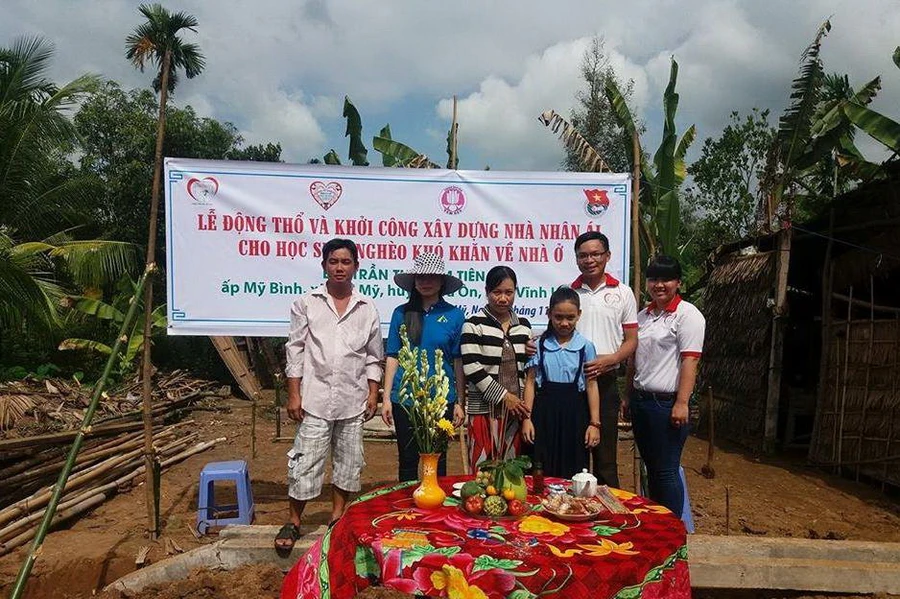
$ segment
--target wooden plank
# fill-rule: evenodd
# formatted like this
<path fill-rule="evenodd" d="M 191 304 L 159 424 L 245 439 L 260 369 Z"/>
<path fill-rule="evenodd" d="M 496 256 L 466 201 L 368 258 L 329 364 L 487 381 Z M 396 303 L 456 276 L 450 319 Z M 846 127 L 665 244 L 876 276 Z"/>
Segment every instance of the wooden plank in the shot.
<path fill-rule="evenodd" d="M 211 336 L 210 338 L 214 346 L 242 391 L 248 399 L 259 398 L 261 388 L 257 378 L 249 366 L 247 359 L 239 349 L 233 337 Z"/>

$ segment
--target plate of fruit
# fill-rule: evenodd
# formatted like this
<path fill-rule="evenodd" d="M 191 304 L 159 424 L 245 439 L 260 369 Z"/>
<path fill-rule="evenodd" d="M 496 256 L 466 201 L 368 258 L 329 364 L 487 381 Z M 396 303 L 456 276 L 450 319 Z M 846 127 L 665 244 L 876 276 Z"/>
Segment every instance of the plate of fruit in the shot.
<path fill-rule="evenodd" d="M 473 480 L 455 484 L 453 494 L 461 500 L 460 509 L 471 516 L 489 519 L 517 519 L 529 513 L 533 509 L 527 501 L 527 489 L 525 485 L 524 471 L 531 466 L 528 457 L 517 457 L 508 460 L 485 462 L 480 464 Z"/>
<path fill-rule="evenodd" d="M 557 493 L 545 498 L 542 502 L 545 511 L 557 519 L 568 521 L 585 521 L 594 519 L 609 511 L 600 500 L 594 497 L 578 497 L 564 493 Z"/>
<path fill-rule="evenodd" d="M 483 519 L 494 520 L 507 519 L 514 520 L 522 517 L 532 511 L 531 505 L 524 500 L 517 499 L 512 489 L 507 489 L 505 494 L 487 494 L 482 487 L 473 482 L 473 486 L 464 486 L 459 490 L 461 502 L 459 508 L 469 516 Z"/>

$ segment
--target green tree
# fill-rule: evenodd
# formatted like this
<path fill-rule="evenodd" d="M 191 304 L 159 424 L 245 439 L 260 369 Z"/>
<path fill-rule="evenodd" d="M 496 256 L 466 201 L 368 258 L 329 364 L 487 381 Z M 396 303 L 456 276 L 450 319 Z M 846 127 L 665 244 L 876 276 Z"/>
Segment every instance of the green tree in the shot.
<path fill-rule="evenodd" d="M 82 76 L 61 87 L 49 80 L 46 74 L 52 58 L 52 47 L 40 38 L 19 38 L 8 48 L 0 48 L 0 329 L 11 331 L 48 331 L 58 324 L 58 300 L 68 290 L 80 286 L 95 286 L 119 276 L 133 264 L 134 249 L 130 244 L 79 238 L 78 234 L 91 230 L 91 222 L 86 217 L 91 187 L 89 179 L 73 176 L 73 167 L 64 158 L 77 147 L 78 140 L 75 129 L 65 113 L 97 84 L 93 76 Z"/>
<path fill-rule="evenodd" d="M 617 76 L 606 54 L 603 37 L 595 37 L 582 58 L 581 75 L 585 88 L 578 91 L 576 95 L 577 106 L 571 111 L 569 122 L 604 159 L 610 170 L 617 172 L 627 172 L 631 163 L 632 145 L 631 137 L 620 124 L 605 93 L 607 81 L 613 81 L 628 102 L 633 96 L 634 80 L 624 82 Z M 569 171 L 582 171 L 586 169 L 581 156 L 571 148 L 567 147 L 563 167 Z M 640 134 L 644 132 L 644 126 L 638 122 L 637 127 Z"/>
<path fill-rule="evenodd" d="M 751 113 L 743 117 L 737 112 L 731 112 L 729 123 L 717 138 L 707 138 L 704 142 L 700 157 L 687 168 L 694 184 L 685 191 L 685 202 L 687 211 L 693 213 L 695 220 L 690 227 L 695 238 L 694 243 L 703 251 L 708 251 L 713 246 L 743 237 L 755 228 L 756 206 L 759 180 L 762 176 L 767 154 L 774 136 L 774 130 L 768 123 L 769 111 L 754 108 Z"/>
<path fill-rule="evenodd" d="M 147 239 L 147 216 L 149 212 L 156 122 L 157 103 L 151 90 L 123 90 L 116 82 L 107 82 L 84 100 L 74 120 L 82 141 L 82 150 L 79 162 L 82 173 L 93 176 L 98 183 L 94 188 L 96 218 L 111 237 L 143 245 Z M 170 102 L 166 110 L 167 129 L 163 147 L 165 156 L 190 158 L 281 161 L 281 144 L 271 143 L 242 147 L 243 140 L 234 125 L 197 115 L 192 107 L 179 108 Z M 160 222 L 157 232 L 157 247 L 164 253 L 164 222 Z"/>

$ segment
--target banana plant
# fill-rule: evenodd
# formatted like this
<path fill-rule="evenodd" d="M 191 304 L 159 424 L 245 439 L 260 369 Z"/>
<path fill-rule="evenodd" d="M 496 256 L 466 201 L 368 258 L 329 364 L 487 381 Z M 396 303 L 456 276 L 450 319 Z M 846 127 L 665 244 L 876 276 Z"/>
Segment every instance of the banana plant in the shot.
<path fill-rule="evenodd" d="M 767 165 L 760 185 L 765 213 L 762 219 L 764 227 L 769 230 L 778 218 L 790 218 L 797 188 L 806 170 L 810 167 L 815 145 L 816 117 L 819 113 L 821 93 L 825 78 L 824 68 L 820 55 L 822 41 L 831 28 L 830 21 L 825 21 L 820 27 L 813 41 L 803 52 L 798 77 L 792 82 L 790 98 L 791 103 L 779 120 L 779 126 L 767 159 Z"/>
<path fill-rule="evenodd" d="M 372 143 L 374 149 L 382 154 L 382 161 L 384 166 L 389 167 L 426 168 L 440 168 L 440 166 L 429 160 L 427 156 L 421 154 L 412 148 L 398 141 L 392 139 L 389 125 L 385 125 L 380 132 L 379 136 L 374 137 Z"/>
<path fill-rule="evenodd" d="M 671 60 L 669 80 L 663 96 L 664 124 L 662 139 L 651 163 L 645 158 L 646 154 L 641 147 L 641 198 L 642 220 L 647 224 L 644 240 L 650 257 L 659 253 L 680 256 L 684 248 L 678 245 L 681 228 L 681 218 L 679 189 L 688 174 L 685 156 L 696 136 L 696 127 L 692 125 L 678 138 L 674 121 L 680 96 L 676 91 L 678 64 L 673 56 Z M 621 127 L 632 137 L 637 132 L 635 121 L 623 95 L 613 79 L 608 78 L 604 90 Z"/>
<path fill-rule="evenodd" d="M 117 286 L 118 291 L 111 304 L 88 296 L 77 296 L 69 297 L 67 303 L 71 309 L 80 314 L 108 322 L 115 331 L 121 327 L 131 302 L 137 302 L 140 309 L 143 297 L 134 294 L 138 283 L 127 277 L 122 277 Z M 133 325 L 127 337 L 126 350 L 119 356 L 118 375 L 123 375 L 132 369 L 136 357 L 140 355 L 144 345 L 144 322 L 139 318 Z M 113 352 L 111 346 L 91 339 L 75 338 L 67 338 L 60 343 L 58 350 L 89 350 L 108 356 Z M 151 314 L 151 335 L 163 330 L 167 327 L 166 304 L 155 307 Z"/>
<path fill-rule="evenodd" d="M 392 139 L 389 123 L 383 127 L 377 136 L 373 137 L 372 144 L 374 149 L 382 154 L 382 164 L 386 167 L 427 168 L 441 168 L 425 155 L 398 141 Z M 362 123 L 359 111 L 347 96 L 345 98 L 343 116 L 347 121 L 345 136 L 350 137 L 348 157 L 354 166 L 370 166 L 367 157 L 368 151 L 362 140 Z M 330 165 L 342 165 L 340 158 L 336 150 L 332 149 L 322 158 L 324 163 Z M 448 155 L 449 153 L 449 139 L 448 135 Z"/>
<path fill-rule="evenodd" d="M 680 204 L 678 191 L 687 174 L 685 156 L 696 135 L 696 128 L 692 124 L 678 140 L 675 125 L 675 119 L 679 98 L 675 90 L 677 81 L 678 63 L 672 58 L 670 76 L 663 98 L 664 118 L 663 138 L 651 164 L 645 157 L 646 153 L 641 147 L 641 220 L 640 224 L 641 240 L 650 257 L 660 252 L 678 256 L 684 248 L 678 246 L 681 224 Z M 555 111 L 549 109 L 539 117 L 540 122 L 557 134 L 565 147 L 578 155 L 586 169 L 591 172 L 604 172 L 609 170 L 604 159 L 573 126 Z M 625 131 L 629 140 L 638 134 L 633 115 L 622 93 L 613 78 L 607 78 L 604 91 L 618 123 Z M 633 153 L 629 147 L 627 153 L 633 170 Z"/>

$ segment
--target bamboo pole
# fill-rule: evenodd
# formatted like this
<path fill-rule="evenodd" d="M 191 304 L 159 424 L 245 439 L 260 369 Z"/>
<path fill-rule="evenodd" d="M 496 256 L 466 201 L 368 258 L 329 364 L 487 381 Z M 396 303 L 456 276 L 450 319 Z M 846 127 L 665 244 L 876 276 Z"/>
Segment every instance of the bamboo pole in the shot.
<path fill-rule="evenodd" d="M 278 371 L 274 376 L 275 380 L 275 391 L 274 395 L 275 411 L 275 425 L 276 429 L 274 442 L 275 441 L 282 437 L 281 430 L 282 432 L 282 420 L 281 416 L 282 400 L 281 396 L 283 385 L 283 375 Z"/>
<path fill-rule="evenodd" d="M 896 315 L 900 313 L 900 308 L 875 304 L 858 299 L 852 299 L 848 296 L 833 292 L 832 297 L 839 300 L 850 303 L 858 307 L 872 309 L 876 311 L 891 313 Z"/>
<path fill-rule="evenodd" d="M 859 437 L 857 441 L 856 466 L 855 480 L 859 483 L 860 477 L 860 461 L 862 458 L 862 445 L 865 440 L 866 420 L 866 414 L 869 401 L 869 389 L 874 346 L 874 282 L 874 276 L 870 274 L 870 296 L 871 302 L 869 329 L 869 340 L 866 357 L 865 387 L 859 431 Z"/>
<path fill-rule="evenodd" d="M 849 369 L 852 301 L 848 302 L 845 339 L 845 355 L 843 373 L 842 390 L 841 392 L 839 418 L 836 417 L 836 422 L 838 426 L 836 427 L 837 435 L 835 442 L 837 452 L 835 461 L 836 467 L 836 472 L 840 473 L 842 462 L 842 445 L 844 430 L 844 422 L 846 397 L 849 375 Z M 853 298 L 853 288 L 851 285 L 849 298 Z"/>
<path fill-rule="evenodd" d="M 96 385 L 79 430 L 74 440 L 65 464 L 59 476 L 44 517 L 37 531 L 32 545 L 20 569 L 9 599 L 21 599 L 25 586 L 50 526 L 61 496 L 65 487 L 79 451 L 83 443 L 86 432 L 90 430 L 90 424 L 98 406 L 100 398 L 124 340 L 127 339 L 126 331 L 130 331 L 137 312 L 138 298 L 154 269 L 150 265 L 146 268 L 138 283 L 135 294 L 131 299 L 129 308 L 115 341 L 101 377 Z"/>
<path fill-rule="evenodd" d="M 30 447 L 53 446 L 72 441 L 80 435 L 88 438 L 133 431 L 141 428 L 141 423 L 122 423 L 95 427 L 90 427 L 85 431 L 75 430 L 36 436 L 13 439 L 0 440 L 0 452 L 4 453 L 11 450 Z"/>
<path fill-rule="evenodd" d="M 145 464 L 148 472 L 146 488 L 146 502 L 148 521 L 148 533 L 151 540 L 158 538 L 159 523 L 159 494 L 156 482 L 158 466 L 152 443 L 153 427 L 151 411 L 152 372 L 151 349 L 153 298 L 153 283 L 151 279 L 144 289 L 144 339 L 142 355 L 142 397 Z M 154 160 L 154 170 L 151 199 L 146 260 L 146 269 L 155 269 L 157 225 L 159 213 L 159 201 L 162 173 L 162 154 L 165 131 L 165 116 L 171 60 L 171 50 L 167 48 L 163 56 L 161 71 L 159 111 Z"/>
<path fill-rule="evenodd" d="M 640 306 L 641 292 L 641 273 L 640 222 L 640 195 L 641 173 L 641 152 L 639 134 L 634 130 L 632 137 L 633 162 L 632 185 L 632 210 L 631 219 L 632 231 L 633 277 L 632 286 L 636 303 Z M 633 442 L 633 481 L 636 494 L 640 494 L 640 484 L 641 456 L 636 442 Z"/>
<path fill-rule="evenodd" d="M 255 460 L 257 456 L 256 441 L 256 427 L 257 415 L 258 393 L 254 393 L 251 403 L 251 459 Z"/>
<path fill-rule="evenodd" d="M 891 415 L 888 424 L 888 431 L 884 453 L 887 454 L 890 450 L 891 444 L 893 439 L 894 425 L 894 421 L 896 417 L 896 412 L 897 404 L 895 403 L 891 408 Z M 900 316 L 898 316 L 894 324 L 895 328 L 895 343 L 894 347 L 895 363 L 900 363 Z M 897 398 L 897 384 L 898 372 L 897 368 L 893 368 L 891 375 L 891 390 L 890 397 Z M 883 468 L 881 487 L 882 492 L 885 491 L 888 474 L 888 465 L 885 461 Z"/>
<path fill-rule="evenodd" d="M 454 93 L 452 104 L 452 120 L 450 132 L 451 136 L 450 145 L 450 168 L 455 170 L 457 162 L 457 106 L 458 104 L 457 97 Z"/>
<path fill-rule="evenodd" d="M 832 333 L 832 302 L 834 266 L 832 262 L 834 215 L 834 211 L 832 207 L 829 216 L 828 240 L 823 265 L 821 292 L 821 334 L 818 384 L 816 398 L 816 407 L 814 412 L 813 427 L 808 455 L 811 460 L 818 450 L 821 434 L 821 413 L 824 409 L 825 391 L 828 379 L 830 348 Z"/>
<path fill-rule="evenodd" d="M 80 495 L 76 500 L 67 502 L 66 512 L 60 511 L 53 521 L 53 525 L 90 510 L 109 498 L 106 494 L 124 485 L 145 472 L 145 466 L 136 461 L 133 471 L 98 488 Z M 224 437 L 213 440 L 196 444 L 193 448 L 187 449 L 161 462 L 161 468 L 165 468 L 214 446 L 217 442 L 226 440 Z M 34 530 L 29 530 L 0 544 L 0 556 L 4 555 L 25 543 L 38 533 Z"/>
<path fill-rule="evenodd" d="M 116 489 L 122 486 L 137 474 L 119 478 L 96 487 L 89 487 L 67 497 L 57 508 L 61 510 L 80 502 L 93 495 L 110 490 Z M 0 544 L 5 544 L 10 538 L 12 533 L 42 518 L 46 510 L 41 510 L 15 521 L 0 529 Z M 176 440 L 160 449 L 160 454 L 167 455 L 189 444 L 198 438 L 198 433 L 192 433 L 187 436 Z M 119 476 L 119 471 L 135 470 L 141 463 L 133 458 L 141 456 L 137 452 L 129 462 L 114 470 L 114 476 Z"/>
<path fill-rule="evenodd" d="M 637 302 L 640 306 L 641 288 L 641 269 L 640 232 L 640 190 L 641 168 L 641 155 L 639 137 L 636 131 L 632 135 L 633 149 L 633 165 L 634 163 L 632 184 L 633 188 L 632 195 L 632 233 L 633 273 L 634 277 L 633 282 L 633 291 Z"/>

